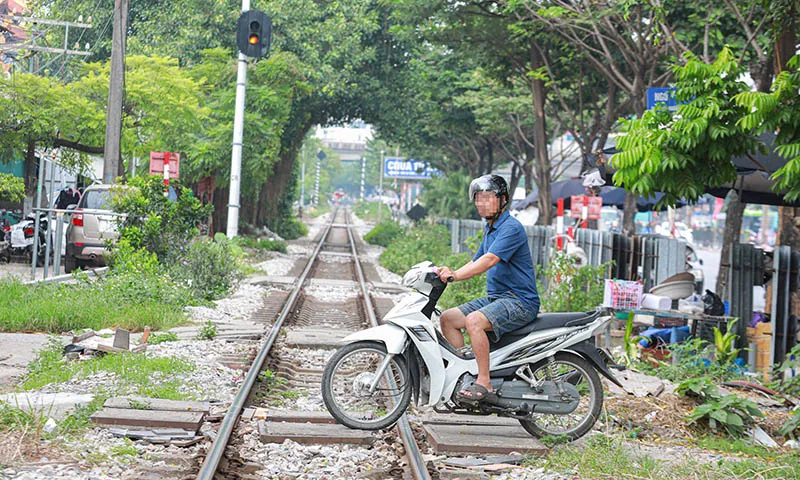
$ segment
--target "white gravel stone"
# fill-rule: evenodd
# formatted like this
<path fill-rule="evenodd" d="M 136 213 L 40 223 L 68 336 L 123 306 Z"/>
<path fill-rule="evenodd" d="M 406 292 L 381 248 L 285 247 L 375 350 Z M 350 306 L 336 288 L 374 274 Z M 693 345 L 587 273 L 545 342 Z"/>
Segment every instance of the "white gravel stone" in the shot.
<path fill-rule="evenodd" d="M 343 302 L 358 297 L 359 292 L 356 288 L 318 284 L 315 283 L 308 286 L 305 290 L 305 294 L 325 302 Z"/>
<path fill-rule="evenodd" d="M 262 270 L 266 274 L 272 276 L 287 276 L 290 271 L 297 261 L 303 261 L 304 254 L 293 253 L 289 254 L 285 254 L 278 252 L 271 252 L 271 258 L 255 265 L 255 268 Z"/>
<path fill-rule="evenodd" d="M 228 322 L 234 320 L 245 320 L 249 318 L 252 313 L 262 307 L 264 295 L 268 292 L 268 288 L 259 285 L 241 284 L 235 292 L 228 297 L 215 301 L 215 308 L 203 307 L 185 307 L 190 314 L 189 321 L 196 323 L 203 323 L 210 321 L 215 323 Z"/>
<path fill-rule="evenodd" d="M 245 459 L 263 465 L 264 469 L 258 472 L 259 477 L 267 479 L 308 479 L 357 478 L 371 471 L 385 471 L 387 474 L 372 478 L 389 478 L 388 474 L 392 464 L 398 461 L 396 454 L 380 440 L 376 442 L 376 446 L 369 448 L 336 445 L 328 446 L 313 445 L 305 446 L 289 440 L 282 443 L 262 443 L 258 437 L 257 428 L 244 436 L 237 452 Z"/>

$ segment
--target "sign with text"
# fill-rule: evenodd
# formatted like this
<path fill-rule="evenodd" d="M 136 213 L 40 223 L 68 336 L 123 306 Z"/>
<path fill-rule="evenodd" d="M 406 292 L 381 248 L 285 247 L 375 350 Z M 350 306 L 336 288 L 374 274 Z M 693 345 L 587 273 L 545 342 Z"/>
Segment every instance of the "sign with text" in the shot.
<path fill-rule="evenodd" d="M 673 87 L 648 87 L 646 92 L 647 108 L 648 110 L 654 108 L 656 104 L 661 103 L 665 105 L 670 112 L 675 112 L 679 108 L 676 100 L 675 93 L 676 89 Z"/>
<path fill-rule="evenodd" d="M 156 152 L 150 151 L 150 169 L 149 171 L 150 175 L 163 175 L 164 171 L 164 160 L 166 156 L 168 156 L 169 162 L 169 178 L 179 178 L 179 165 L 180 155 L 179 153 L 165 152 Z"/>
<path fill-rule="evenodd" d="M 408 179 L 428 179 L 432 177 L 441 174 L 440 170 L 429 166 L 428 162 L 420 160 L 411 159 L 407 159 L 400 157 L 388 157 L 384 159 L 384 176 L 389 178 Z"/>

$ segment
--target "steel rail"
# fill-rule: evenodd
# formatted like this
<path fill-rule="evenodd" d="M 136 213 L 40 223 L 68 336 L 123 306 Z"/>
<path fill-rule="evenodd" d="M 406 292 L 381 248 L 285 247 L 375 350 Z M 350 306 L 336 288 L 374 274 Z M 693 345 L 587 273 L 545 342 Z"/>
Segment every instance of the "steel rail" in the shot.
<path fill-rule="evenodd" d="M 237 393 L 223 420 L 218 433 L 208 454 L 205 459 L 197 477 L 198 480 L 213 480 L 231 435 L 246 401 L 262 368 L 272 346 L 281 331 L 283 322 L 293 309 L 310 271 L 321 250 L 331 228 L 336 214 L 336 210 L 331 214 L 331 219 L 305 268 L 299 277 L 279 316 L 271 330 L 267 339 L 248 371 L 243 384 Z"/>
<path fill-rule="evenodd" d="M 431 480 L 431 478 L 416 442 L 406 414 L 404 413 L 396 424 L 407 455 L 409 458 L 409 465 L 416 480 Z M 355 269 L 365 306 L 365 310 L 371 326 L 378 326 L 378 322 L 373 304 L 368 291 L 366 282 L 356 248 L 355 241 L 351 228 L 349 218 L 349 214 L 346 210 L 346 219 L 347 231 L 351 246 L 351 253 L 354 261 Z M 396 385 L 392 376 L 388 376 L 389 380 L 395 389 Z"/>

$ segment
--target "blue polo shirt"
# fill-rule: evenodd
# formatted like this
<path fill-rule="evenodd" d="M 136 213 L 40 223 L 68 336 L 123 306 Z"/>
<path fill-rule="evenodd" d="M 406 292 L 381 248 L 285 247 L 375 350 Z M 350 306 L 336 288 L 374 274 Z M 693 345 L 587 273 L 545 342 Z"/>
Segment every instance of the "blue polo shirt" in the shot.
<path fill-rule="evenodd" d="M 515 218 L 511 217 L 506 209 L 495 222 L 493 226 L 486 225 L 482 242 L 472 261 L 476 261 L 486 253 L 492 253 L 500 259 L 498 263 L 487 271 L 487 293 L 490 298 L 510 292 L 519 298 L 527 308 L 539 310 L 540 301 L 536 285 L 534 267 L 528 244 L 526 233 L 521 223 Z"/>

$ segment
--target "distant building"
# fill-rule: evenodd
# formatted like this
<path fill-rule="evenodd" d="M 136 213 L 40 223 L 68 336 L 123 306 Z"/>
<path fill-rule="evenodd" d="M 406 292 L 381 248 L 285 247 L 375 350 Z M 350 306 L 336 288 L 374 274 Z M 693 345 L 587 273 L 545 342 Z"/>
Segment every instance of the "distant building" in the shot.
<path fill-rule="evenodd" d="M 357 121 L 345 126 L 316 126 L 315 137 L 320 139 L 324 147 L 329 148 L 338 154 L 341 162 L 351 162 L 360 161 L 365 153 L 367 143 L 372 137 L 372 126 L 361 121 Z"/>

